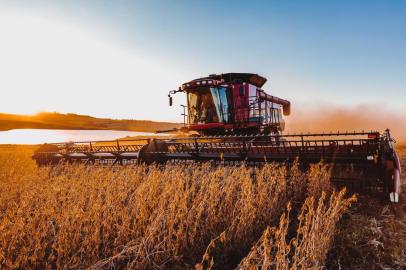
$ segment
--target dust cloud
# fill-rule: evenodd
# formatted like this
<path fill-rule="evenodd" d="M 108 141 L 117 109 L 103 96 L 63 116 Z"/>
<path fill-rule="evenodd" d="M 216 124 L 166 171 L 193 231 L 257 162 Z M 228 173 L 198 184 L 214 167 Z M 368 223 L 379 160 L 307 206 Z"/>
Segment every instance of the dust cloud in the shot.
<path fill-rule="evenodd" d="M 322 106 L 315 109 L 315 107 L 307 109 L 303 106 L 292 110 L 291 116 L 285 118 L 287 126 L 286 133 L 292 133 L 301 132 L 306 133 L 311 132 L 364 131 L 378 131 L 382 132 L 389 127 L 393 136 L 399 144 L 406 144 L 406 114 L 400 115 L 380 106 L 365 105 L 354 107 L 332 107 Z"/>

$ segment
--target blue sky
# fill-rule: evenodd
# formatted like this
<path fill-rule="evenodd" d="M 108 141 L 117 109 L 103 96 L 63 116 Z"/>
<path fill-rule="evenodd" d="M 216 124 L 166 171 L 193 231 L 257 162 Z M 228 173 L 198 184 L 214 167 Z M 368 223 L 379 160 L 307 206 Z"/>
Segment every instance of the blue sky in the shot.
<path fill-rule="evenodd" d="M 45 90 L 40 79 L 33 86 L 42 101 L 30 106 L 31 111 L 46 110 L 67 111 L 108 117 L 177 120 L 180 110 L 176 108 L 167 108 L 166 92 L 184 81 L 212 73 L 230 72 L 255 72 L 270 79 L 264 88 L 273 94 L 291 100 L 294 106 L 316 106 L 321 103 L 333 106 L 354 106 L 363 105 L 383 107 L 395 112 L 406 113 L 406 1 L 0 1 L 0 13 L 33 18 L 46 18 L 45 23 L 37 24 L 49 26 L 55 22 L 56 27 L 41 33 L 52 38 L 52 31 L 58 31 L 58 25 L 70 26 L 85 32 L 74 36 L 79 50 L 72 52 L 73 58 L 80 50 L 80 36 L 93 36 L 88 47 L 105 42 L 109 44 L 110 60 L 120 68 L 126 67 L 135 71 L 131 73 L 124 70 L 107 82 L 102 82 L 113 72 L 106 68 L 88 78 L 77 74 L 71 78 L 80 77 L 82 84 L 71 84 L 71 90 L 74 95 L 86 93 L 85 100 L 103 91 L 96 102 L 90 106 L 86 101 L 72 101 L 61 104 L 55 101 L 67 92 L 58 89 L 57 84 L 46 84 Z M 26 112 L 16 106 L 10 107 L 14 100 L 1 106 L 11 112 Z M 117 62 L 116 57 L 135 59 L 134 64 Z M 29 95 L 23 84 L 12 92 Z M 71 68 L 82 65 L 80 60 L 91 61 L 85 57 L 79 57 Z M 114 79 L 127 82 L 131 87 L 120 83 L 114 84 Z M 132 56 L 115 56 L 121 50 Z M 15 33 L 25 34 L 23 26 L 18 28 Z M 62 80 L 70 74 L 56 74 Z M 64 65 L 62 60 L 51 65 Z M 0 92 L 7 86 L 0 83 Z M 61 73 L 69 73 L 69 70 L 61 69 Z M 31 32 L 29 25 L 28 21 L 26 31 Z M 101 61 L 98 65 L 111 63 Z M 105 55 L 102 48 L 99 55 Z M 88 69 L 96 70 L 89 64 Z M 137 66 L 137 58 L 142 58 Z M 182 97 L 176 101 L 182 103 Z M 51 43 L 45 39 L 44 44 Z"/>

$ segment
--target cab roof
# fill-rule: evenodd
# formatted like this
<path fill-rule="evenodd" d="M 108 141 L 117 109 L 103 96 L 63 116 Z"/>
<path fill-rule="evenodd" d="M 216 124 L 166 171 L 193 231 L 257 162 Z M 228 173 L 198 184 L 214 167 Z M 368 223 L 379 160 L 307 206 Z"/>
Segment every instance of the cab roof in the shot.
<path fill-rule="evenodd" d="M 228 83 L 232 83 L 237 81 L 242 82 L 249 83 L 256 86 L 260 88 L 266 83 L 267 79 L 257 74 L 249 73 L 225 73 L 221 74 L 212 74 L 206 77 L 199 78 L 191 81 L 192 82 L 203 80 L 224 80 L 224 82 Z"/>

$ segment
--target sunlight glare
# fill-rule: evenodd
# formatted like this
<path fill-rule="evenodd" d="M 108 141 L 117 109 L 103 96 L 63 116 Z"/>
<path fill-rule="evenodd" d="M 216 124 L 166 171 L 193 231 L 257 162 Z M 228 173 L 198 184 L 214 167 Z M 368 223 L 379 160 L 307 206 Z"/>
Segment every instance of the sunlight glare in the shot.
<path fill-rule="evenodd" d="M 168 65 L 127 47 L 109 40 L 103 36 L 103 31 L 91 31 L 71 22 L 67 23 L 59 19 L 42 17 L 10 12 L 0 13 L 0 91 L 3 96 L 0 100 L 0 107 L 2 112 L 31 114 L 41 111 L 71 112 L 113 117 L 129 117 L 138 119 L 159 118 L 157 112 L 161 109 L 146 107 L 145 100 L 136 97 L 143 91 L 143 98 L 158 100 L 166 105 L 166 95 L 168 90 L 168 85 L 176 85 L 181 80 L 178 72 Z M 160 116 L 168 112 L 164 105 Z M 153 77 L 157 73 L 161 75 L 159 80 Z M 150 91 L 156 89 L 160 91 Z"/>

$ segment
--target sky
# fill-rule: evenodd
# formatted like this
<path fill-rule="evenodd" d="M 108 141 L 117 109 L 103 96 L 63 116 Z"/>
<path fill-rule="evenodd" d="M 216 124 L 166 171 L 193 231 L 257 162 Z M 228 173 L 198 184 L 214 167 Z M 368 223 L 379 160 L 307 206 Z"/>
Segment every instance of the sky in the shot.
<path fill-rule="evenodd" d="M 263 88 L 271 94 L 292 101 L 292 112 L 306 112 L 306 108 L 314 109 L 321 105 L 325 108 L 353 108 L 364 106 L 398 115 L 406 115 L 406 1 L 196 1 L 156 1 L 36 1 L 0 0 L 0 112 L 30 114 L 42 111 L 85 114 L 99 117 L 182 121 L 180 104 L 186 103 L 183 94 L 175 95 L 174 106 L 169 108 L 167 97 L 168 91 L 191 79 L 215 73 L 238 72 L 253 72 L 269 79 Z"/>

